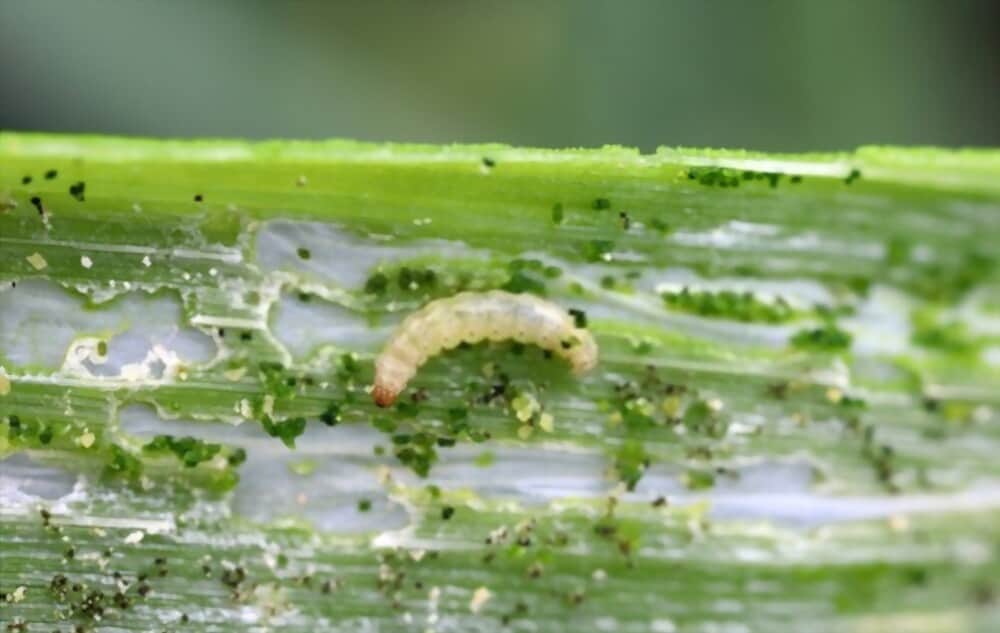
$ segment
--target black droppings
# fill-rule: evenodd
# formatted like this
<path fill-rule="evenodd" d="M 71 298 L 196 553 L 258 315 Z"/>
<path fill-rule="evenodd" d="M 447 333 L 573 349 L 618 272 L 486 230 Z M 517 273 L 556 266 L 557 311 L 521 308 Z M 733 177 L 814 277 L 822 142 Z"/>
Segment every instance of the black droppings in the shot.
<path fill-rule="evenodd" d="M 627 231 L 631 225 L 631 220 L 629 215 L 624 211 L 619 212 L 619 216 L 623 229 Z"/>
<path fill-rule="evenodd" d="M 202 202 L 203 200 L 203 195 L 199 193 L 194 196 L 194 201 L 197 202 Z"/>
<path fill-rule="evenodd" d="M 24 185 L 30 184 L 32 182 L 32 178 L 30 175 L 26 175 L 22 177 L 21 182 Z"/>
<path fill-rule="evenodd" d="M 40 215 L 44 215 L 44 209 L 42 203 L 41 198 L 37 196 L 33 196 L 30 200 L 31 204 L 35 207 Z"/>
<path fill-rule="evenodd" d="M 303 247 L 299 247 L 296 251 L 298 257 L 303 260 L 309 260 L 311 257 L 311 251 L 308 249 Z"/>
<path fill-rule="evenodd" d="M 787 396 L 790 384 L 786 382 L 780 382 L 769 385 L 766 389 L 769 395 L 776 399 L 785 399 Z"/>
<path fill-rule="evenodd" d="M 441 516 L 443 520 L 449 520 L 453 516 L 455 511 L 454 507 L 450 506 L 444 506 L 441 511 Z"/>
<path fill-rule="evenodd" d="M 587 327 L 587 317 L 585 312 L 580 309 L 572 308 L 567 311 L 573 317 L 574 321 L 575 327 L 579 328 L 583 328 Z"/>
<path fill-rule="evenodd" d="M 844 180 L 845 184 L 850 185 L 856 180 L 858 180 L 861 176 L 861 172 L 857 169 L 852 169 L 848 175 Z"/>
<path fill-rule="evenodd" d="M 84 196 L 85 188 L 85 183 L 82 181 L 75 183 L 69 187 L 69 192 L 72 197 L 81 202 L 85 200 Z"/>
<path fill-rule="evenodd" d="M 611 208 L 611 202 L 608 198 L 602 197 L 598 197 L 593 200 L 592 205 L 593 210 L 606 210 Z"/>
<path fill-rule="evenodd" d="M 483 165 L 488 168 L 493 168 L 496 164 L 494 160 L 488 157 L 483 157 L 482 160 Z"/>
<path fill-rule="evenodd" d="M 54 169 L 49 169 L 51 170 L 46 171 L 44 175 L 45 179 L 47 180 L 51 180 L 57 177 L 58 176 L 58 172 Z"/>
<path fill-rule="evenodd" d="M 248 331 L 245 331 L 240 333 L 240 340 L 246 342 L 252 340 L 252 332 Z"/>
<path fill-rule="evenodd" d="M 329 426 L 335 426 L 341 421 L 341 408 L 339 404 L 335 402 L 331 402 L 319 417 L 320 421 Z"/>

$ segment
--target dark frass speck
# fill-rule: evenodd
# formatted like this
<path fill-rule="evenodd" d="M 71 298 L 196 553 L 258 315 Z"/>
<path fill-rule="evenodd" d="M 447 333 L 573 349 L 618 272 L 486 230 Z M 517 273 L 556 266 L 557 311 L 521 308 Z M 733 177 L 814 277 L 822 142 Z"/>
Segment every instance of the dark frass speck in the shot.
<path fill-rule="evenodd" d="M 84 182 L 80 181 L 71 185 L 69 188 L 69 192 L 72 197 L 81 202 L 85 201 L 85 188 L 86 186 Z"/>

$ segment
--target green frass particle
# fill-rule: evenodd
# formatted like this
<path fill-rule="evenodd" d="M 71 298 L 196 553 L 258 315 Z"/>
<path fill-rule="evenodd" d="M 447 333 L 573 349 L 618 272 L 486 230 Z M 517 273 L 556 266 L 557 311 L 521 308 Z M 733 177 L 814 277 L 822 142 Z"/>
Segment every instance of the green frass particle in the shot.
<path fill-rule="evenodd" d="M 328 404 L 326 409 L 320 414 L 319 418 L 321 422 L 328 426 L 336 426 L 341 420 L 341 407 L 339 403 L 333 402 Z"/>
<path fill-rule="evenodd" d="M 717 291 L 693 291 L 686 287 L 678 291 L 664 292 L 662 295 L 665 305 L 669 308 L 713 318 L 720 318 L 751 322 L 781 323 L 790 320 L 796 316 L 795 310 L 781 297 L 769 302 L 761 301 L 751 292 Z"/>
<path fill-rule="evenodd" d="M 247 458 L 247 453 L 245 449 L 241 448 L 236 448 L 231 451 L 227 459 L 228 464 L 234 468 L 239 466 L 245 462 Z"/>
<path fill-rule="evenodd" d="M 711 471 L 700 469 L 690 469 L 685 472 L 684 478 L 684 482 L 687 488 L 693 491 L 711 489 L 715 484 L 715 476 Z"/>
<path fill-rule="evenodd" d="M 614 242 L 607 240 L 592 240 L 581 244 L 581 253 L 585 260 L 592 262 L 604 261 L 610 258 L 615 246 Z"/>
<path fill-rule="evenodd" d="M 620 479 L 626 486 L 629 491 L 633 491 L 646 470 L 650 464 L 650 456 L 646 451 L 642 443 L 635 440 L 629 440 L 624 443 L 614 455 L 614 464 Z"/>
<path fill-rule="evenodd" d="M 366 282 L 364 288 L 366 293 L 379 295 L 384 293 L 388 286 L 389 281 L 387 276 L 380 272 L 378 272 L 370 276 Z"/>
<path fill-rule="evenodd" d="M 273 421 L 270 416 L 262 416 L 261 422 L 264 429 L 270 436 L 278 438 L 289 448 L 295 449 L 295 439 L 304 432 L 306 425 L 306 419 L 302 417 L 291 418 L 283 421 L 277 422 Z"/>
<path fill-rule="evenodd" d="M 604 197 L 598 197 L 593 200 L 592 205 L 593 210 L 606 210 L 611 208 L 611 202 L 608 198 Z"/>
<path fill-rule="evenodd" d="M 840 329 L 836 325 L 831 324 L 813 329 L 803 330 L 794 335 L 791 340 L 792 346 L 801 349 L 810 349 L 818 351 L 834 351 L 845 350 L 850 347 L 852 340 L 850 333 Z"/>
<path fill-rule="evenodd" d="M 159 435 L 142 447 L 143 451 L 148 453 L 165 452 L 171 452 L 187 467 L 192 468 L 203 462 L 210 460 L 221 451 L 222 447 L 220 444 L 206 442 L 191 436 L 177 438 L 170 435 Z"/>
<path fill-rule="evenodd" d="M 520 271 L 513 273 L 505 284 L 500 288 L 512 293 L 527 293 L 541 296 L 545 296 L 546 292 L 546 287 L 544 283 L 533 276 Z"/>

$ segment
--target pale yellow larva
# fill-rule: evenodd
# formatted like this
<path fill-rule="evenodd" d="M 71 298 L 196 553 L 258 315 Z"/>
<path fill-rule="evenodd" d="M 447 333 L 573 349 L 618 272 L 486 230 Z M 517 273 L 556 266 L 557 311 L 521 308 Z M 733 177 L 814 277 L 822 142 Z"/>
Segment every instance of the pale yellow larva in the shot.
<path fill-rule="evenodd" d="M 487 339 L 493 341 L 512 339 L 519 342 L 535 344 L 567 360 L 575 373 L 580 374 L 592 369 L 597 364 L 598 350 L 595 340 L 587 330 L 576 326 L 574 318 L 558 305 L 531 295 L 496 290 L 482 293 L 466 292 L 431 302 L 407 317 L 390 339 L 375 363 L 375 376 L 372 394 L 376 404 L 385 408 L 393 403 L 420 366 L 430 357 L 444 350 L 453 348 L 463 342 L 474 343 Z"/>

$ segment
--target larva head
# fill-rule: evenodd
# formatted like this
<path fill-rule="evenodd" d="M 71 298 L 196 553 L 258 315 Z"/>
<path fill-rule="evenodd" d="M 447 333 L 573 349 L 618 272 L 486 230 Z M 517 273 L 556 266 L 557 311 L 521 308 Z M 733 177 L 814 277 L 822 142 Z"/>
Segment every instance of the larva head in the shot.
<path fill-rule="evenodd" d="M 378 406 L 387 407 L 393 404 L 416 370 L 413 356 L 402 352 L 409 351 L 395 347 L 390 347 L 388 352 L 384 352 L 376 361 L 374 381 L 372 388 L 373 399 Z"/>
<path fill-rule="evenodd" d="M 373 399 L 376 405 L 383 408 L 391 406 L 396 400 L 399 394 L 398 390 L 393 389 L 386 385 L 377 382 L 373 385 L 372 392 Z"/>

